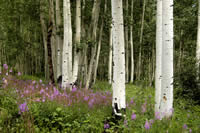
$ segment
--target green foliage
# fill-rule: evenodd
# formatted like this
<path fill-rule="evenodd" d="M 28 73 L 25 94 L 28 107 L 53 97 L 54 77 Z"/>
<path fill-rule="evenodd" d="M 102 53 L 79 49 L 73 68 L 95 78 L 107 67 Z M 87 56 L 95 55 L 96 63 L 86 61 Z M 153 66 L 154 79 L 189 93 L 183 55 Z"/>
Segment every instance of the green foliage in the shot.
<path fill-rule="evenodd" d="M 20 78 L 22 80 L 35 80 L 36 81 L 45 80 L 45 78 L 43 77 L 39 78 L 38 76 L 27 75 L 23 75 L 17 78 Z"/>
<path fill-rule="evenodd" d="M 15 89 L 10 88 L 9 90 L 0 89 L 0 131 L 3 132 L 7 131 L 12 132 L 30 132 L 30 131 L 38 133 L 55 132 L 72 132 L 72 133 L 76 132 L 80 133 L 85 132 L 105 132 L 110 133 L 119 132 L 123 132 L 127 133 L 132 132 L 140 133 L 151 132 L 189 132 L 190 128 L 194 132 L 199 132 L 200 114 L 200 107 L 192 105 L 190 101 L 186 101 L 180 98 L 174 100 L 174 113 L 172 118 L 168 119 L 163 119 L 162 121 L 154 119 L 154 88 L 146 87 L 142 88 L 131 84 L 126 84 L 126 90 L 127 102 L 126 117 L 122 119 L 117 122 L 111 115 L 112 111 L 112 106 L 105 106 L 90 108 L 89 109 L 87 105 L 80 103 L 70 106 L 59 104 L 58 101 L 34 102 L 28 103 L 29 111 L 23 114 L 19 114 L 18 101 L 16 94 Z M 96 91 L 102 90 L 106 91 L 111 89 L 111 87 L 108 83 L 104 82 L 97 81 L 97 84 L 95 84 Z M 146 121 L 152 122 L 149 132 L 144 127 Z M 131 116 L 133 113 L 136 114 L 136 118 L 132 121 Z M 105 124 L 109 124 L 109 128 L 104 129 Z M 184 124 L 188 125 L 187 126 L 187 130 L 183 128 Z"/>
<path fill-rule="evenodd" d="M 23 124 L 21 124 L 21 119 L 19 114 L 18 113 L 18 107 L 17 103 L 16 94 L 12 91 L 14 90 L 4 90 L 0 88 L 0 119 L 0 132 L 5 131 L 9 132 L 18 130 L 19 129 L 20 129 Z"/>
<path fill-rule="evenodd" d="M 102 91 L 106 91 L 107 90 L 111 91 L 111 85 L 106 81 L 101 81 L 97 80 L 96 82 L 92 87 L 93 90 Z"/>
<path fill-rule="evenodd" d="M 189 56 L 184 56 L 183 60 L 182 58 L 181 66 L 180 70 L 176 71 L 175 76 L 175 80 L 174 78 L 175 84 L 174 82 L 175 88 L 175 94 L 176 98 L 178 98 L 182 97 L 188 99 L 194 100 L 195 102 L 200 103 L 199 97 L 200 93 L 198 82 L 196 78 L 197 75 L 196 74 L 197 71 L 196 66 L 196 61 L 193 57 Z"/>

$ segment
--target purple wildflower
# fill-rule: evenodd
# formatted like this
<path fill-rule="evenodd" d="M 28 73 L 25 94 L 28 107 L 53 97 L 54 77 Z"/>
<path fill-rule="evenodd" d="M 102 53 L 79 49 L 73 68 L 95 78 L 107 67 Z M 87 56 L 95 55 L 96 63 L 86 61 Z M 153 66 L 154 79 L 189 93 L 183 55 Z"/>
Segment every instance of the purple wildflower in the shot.
<path fill-rule="evenodd" d="M 155 112 L 155 118 L 156 120 L 160 120 L 161 119 L 160 114 L 159 112 Z"/>
<path fill-rule="evenodd" d="M 192 129 L 189 129 L 189 133 L 192 133 Z"/>
<path fill-rule="evenodd" d="M 141 109 L 142 107 L 142 113 L 146 112 L 146 103 L 147 105 L 146 101 L 142 106 Z"/>
<path fill-rule="evenodd" d="M 94 99 L 91 99 L 88 104 L 91 109 L 92 105 L 93 107 Z"/>
<path fill-rule="evenodd" d="M 35 79 L 33 82 L 32 80 L 32 84 L 35 84 L 36 83 Z"/>
<path fill-rule="evenodd" d="M 13 72 L 11 68 L 9 71 L 11 74 Z"/>
<path fill-rule="evenodd" d="M 135 120 L 136 118 L 136 114 L 134 113 L 132 113 L 131 118 L 131 120 Z"/>
<path fill-rule="evenodd" d="M 151 125 L 154 123 L 154 120 L 152 119 L 149 121 Z"/>
<path fill-rule="evenodd" d="M 85 96 L 84 99 L 86 101 L 88 101 L 89 97 L 90 96 Z"/>
<path fill-rule="evenodd" d="M 26 102 L 24 102 L 24 103 L 19 105 L 19 109 L 20 111 L 19 112 L 20 114 L 24 112 L 28 111 L 28 107 Z"/>
<path fill-rule="evenodd" d="M 8 65 L 6 64 L 3 65 L 3 66 L 6 71 L 8 69 Z"/>
<path fill-rule="evenodd" d="M 2 74 L 1 70 L 0 72 L 0 76 Z"/>
<path fill-rule="evenodd" d="M 40 95 L 41 94 L 45 92 L 44 89 L 41 89 L 40 91 Z"/>
<path fill-rule="evenodd" d="M 40 98 L 38 98 L 34 101 L 39 102 L 40 102 Z"/>
<path fill-rule="evenodd" d="M 104 129 L 106 129 L 110 128 L 110 126 L 107 122 L 107 124 L 104 124 Z"/>
<path fill-rule="evenodd" d="M 128 121 L 126 120 L 124 120 L 124 125 L 127 126 L 128 125 Z"/>
<path fill-rule="evenodd" d="M 187 129 L 187 125 L 185 123 L 183 126 L 183 129 Z"/>
<path fill-rule="evenodd" d="M 42 82 L 41 78 L 39 82 L 42 83 Z"/>
<path fill-rule="evenodd" d="M 76 89 L 78 88 L 74 87 L 72 88 L 72 92 L 74 92 L 78 90 Z"/>
<path fill-rule="evenodd" d="M 54 87 L 53 86 L 54 91 L 53 95 L 55 96 L 59 95 L 59 91 Z"/>
<path fill-rule="evenodd" d="M 134 103 L 133 99 L 131 99 L 130 104 L 133 104 Z"/>
<path fill-rule="evenodd" d="M 7 71 L 6 76 L 8 76 L 8 72 Z"/>
<path fill-rule="evenodd" d="M 18 76 L 21 76 L 21 72 L 18 72 Z"/>
<path fill-rule="evenodd" d="M 47 101 L 46 100 L 44 95 L 42 101 L 43 102 Z"/>
<path fill-rule="evenodd" d="M 147 120 L 145 123 L 145 126 L 144 126 L 146 130 L 149 130 L 150 128 L 150 124 Z"/>

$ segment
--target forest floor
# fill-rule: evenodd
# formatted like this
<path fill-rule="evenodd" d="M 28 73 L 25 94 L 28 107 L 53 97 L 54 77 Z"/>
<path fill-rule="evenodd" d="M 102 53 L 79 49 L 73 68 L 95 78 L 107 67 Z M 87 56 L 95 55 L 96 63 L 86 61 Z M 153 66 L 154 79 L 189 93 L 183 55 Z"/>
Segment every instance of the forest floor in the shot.
<path fill-rule="evenodd" d="M 88 90 L 84 90 L 76 88 L 72 89 L 72 91 L 64 91 L 53 85 L 45 82 L 36 77 L 30 76 L 22 76 L 0 75 L 0 132 L 34 132 L 38 133 L 55 132 L 67 132 L 82 133 L 93 132 L 97 133 L 106 132 L 115 132 L 140 133 L 144 132 L 161 133 L 184 133 L 189 132 L 200 133 L 200 106 L 192 104 L 191 102 L 185 99 L 174 99 L 174 110 L 172 118 L 160 120 L 158 114 L 154 116 L 154 88 L 138 85 L 126 84 L 126 103 L 127 107 L 126 112 L 126 117 L 117 123 L 113 122 L 111 102 L 112 102 L 111 86 L 106 82 L 98 81 L 93 87 L 93 89 Z"/>

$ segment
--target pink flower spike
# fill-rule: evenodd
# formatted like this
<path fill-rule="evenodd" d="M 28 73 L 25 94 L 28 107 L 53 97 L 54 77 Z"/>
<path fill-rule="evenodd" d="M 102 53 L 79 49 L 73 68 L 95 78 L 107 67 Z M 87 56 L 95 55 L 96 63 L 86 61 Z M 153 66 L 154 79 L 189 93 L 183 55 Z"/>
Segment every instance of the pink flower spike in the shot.
<path fill-rule="evenodd" d="M 131 118 L 131 120 L 135 120 L 136 118 L 136 114 L 134 113 L 132 113 Z"/>
<path fill-rule="evenodd" d="M 18 76 L 21 76 L 21 72 L 18 72 Z"/>
<path fill-rule="evenodd" d="M 144 126 L 146 130 L 149 130 L 150 128 L 150 124 L 147 120 L 145 123 L 145 126 Z"/>
<path fill-rule="evenodd" d="M 3 66 L 6 71 L 8 69 L 8 65 L 6 64 L 3 65 Z"/>

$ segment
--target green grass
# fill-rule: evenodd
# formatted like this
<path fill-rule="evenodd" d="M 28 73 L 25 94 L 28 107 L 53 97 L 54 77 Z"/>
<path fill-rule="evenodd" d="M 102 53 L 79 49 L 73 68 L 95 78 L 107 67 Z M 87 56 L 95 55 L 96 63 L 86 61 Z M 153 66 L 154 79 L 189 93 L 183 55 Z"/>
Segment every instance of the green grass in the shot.
<path fill-rule="evenodd" d="M 174 99 L 174 113 L 172 118 L 168 119 L 163 119 L 162 121 L 154 119 L 154 95 L 155 89 L 141 84 L 134 85 L 132 84 L 126 84 L 126 102 L 127 100 L 126 116 L 124 119 L 120 120 L 118 124 L 113 122 L 113 118 L 111 114 L 112 110 L 111 105 L 103 106 L 94 106 L 93 108 L 89 108 L 87 104 L 81 103 L 74 104 L 73 106 L 66 106 L 61 103 L 57 103 L 57 101 L 37 102 L 28 102 L 29 111 L 26 113 L 20 115 L 19 112 L 18 106 L 22 101 L 26 101 L 29 99 L 18 97 L 15 93 L 14 89 L 11 84 L 6 88 L 0 90 L 0 132 L 28 132 L 32 131 L 37 133 L 54 132 L 62 132 L 77 133 L 82 132 L 87 133 L 91 132 L 100 133 L 104 132 L 113 133 L 119 133 L 123 132 L 128 133 L 167 133 L 165 132 L 174 133 L 189 133 L 190 129 L 194 133 L 199 133 L 200 129 L 200 105 L 194 105 L 192 101 L 187 99 L 180 98 L 178 99 Z M 103 91 L 108 91 L 112 92 L 111 86 L 106 82 L 97 81 L 95 85 L 91 88 L 96 92 Z M 29 79 L 38 81 L 41 79 L 33 76 L 23 76 L 19 79 L 25 80 L 29 80 Z M 150 130 L 146 130 L 144 126 L 146 121 L 153 121 Z M 135 120 L 131 120 L 131 116 L 133 113 L 137 115 Z M 104 124 L 109 124 L 110 128 L 104 130 Z M 183 128 L 184 124 L 188 125 L 187 126 L 187 130 Z M 145 105 L 145 109 L 142 113 L 142 109 Z M 38 93 L 36 97 L 41 97 Z M 40 91 L 40 87 L 38 91 Z"/>

